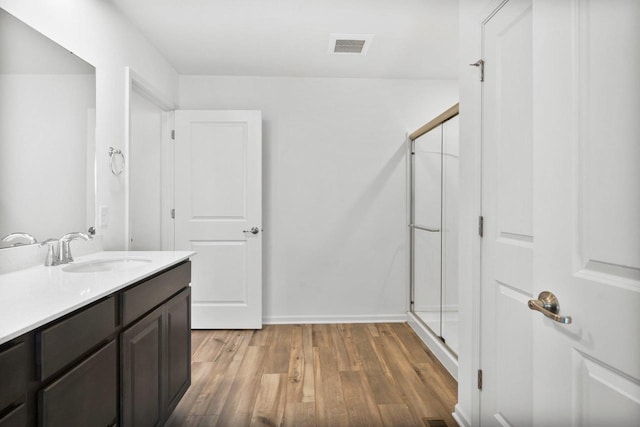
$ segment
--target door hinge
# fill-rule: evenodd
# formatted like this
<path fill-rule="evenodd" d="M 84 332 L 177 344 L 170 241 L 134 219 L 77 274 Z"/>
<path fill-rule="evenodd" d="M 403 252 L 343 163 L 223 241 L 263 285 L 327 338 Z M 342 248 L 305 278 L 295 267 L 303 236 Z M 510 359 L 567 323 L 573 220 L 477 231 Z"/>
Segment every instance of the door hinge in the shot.
<path fill-rule="evenodd" d="M 483 237 L 484 231 L 484 220 L 483 216 L 479 216 L 478 227 L 479 236 L 482 237 Z"/>
<path fill-rule="evenodd" d="M 483 372 L 480 368 L 477 372 L 477 388 L 480 390 L 482 390 L 483 386 Z"/>
<path fill-rule="evenodd" d="M 171 139 L 174 140 L 175 140 L 175 130 L 171 130 Z"/>
<path fill-rule="evenodd" d="M 468 65 L 478 67 L 480 68 L 480 82 L 484 82 L 484 61 L 481 59 L 480 59 L 474 63 Z"/>
<path fill-rule="evenodd" d="M 174 219 L 175 219 L 175 209 L 171 209 L 171 218 Z"/>

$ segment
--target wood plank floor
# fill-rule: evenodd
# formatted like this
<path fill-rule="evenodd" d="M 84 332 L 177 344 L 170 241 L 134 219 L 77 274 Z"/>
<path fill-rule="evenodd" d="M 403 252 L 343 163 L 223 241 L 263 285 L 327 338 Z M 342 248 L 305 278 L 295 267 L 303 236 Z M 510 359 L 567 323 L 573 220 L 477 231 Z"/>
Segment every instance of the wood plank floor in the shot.
<path fill-rule="evenodd" d="M 451 416 L 457 399 L 457 384 L 409 327 L 402 323 L 369 324 L 268 325 L 261 330 L 192 331 L 192 384 L 169 421 L 169 426 L 210 426 L 233 427 L 258 426 L 310 427 L 371 427 L 375 426 L 402 427 L 433 427 L 457 425 Z"/>

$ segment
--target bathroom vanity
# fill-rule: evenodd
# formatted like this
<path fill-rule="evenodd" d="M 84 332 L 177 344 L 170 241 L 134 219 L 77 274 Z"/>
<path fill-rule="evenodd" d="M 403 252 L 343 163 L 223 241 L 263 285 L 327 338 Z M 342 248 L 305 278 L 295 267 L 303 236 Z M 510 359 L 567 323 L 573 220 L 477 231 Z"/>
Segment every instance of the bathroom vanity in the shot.
<path fill-rule="evenodd" d="M 191 342 L 190 338 L 191 252 L 98 252 L 66 266 L 38 267 L 0 275 L 0 427 L 17 426 L 106 426 L 163 425 L 190 385 Z"/>

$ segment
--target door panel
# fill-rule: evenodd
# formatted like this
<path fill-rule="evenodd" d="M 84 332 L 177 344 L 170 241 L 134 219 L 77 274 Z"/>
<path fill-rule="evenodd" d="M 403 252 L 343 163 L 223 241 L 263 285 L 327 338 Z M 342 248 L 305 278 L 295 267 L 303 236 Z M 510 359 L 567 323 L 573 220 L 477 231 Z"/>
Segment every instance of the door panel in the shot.
<path fill-rule="evenodd" d="M 245 171 L 247 144 L 247 123 L 230 123 L 206 122 L 204 123 L 191 123 L 191 150 L 190 154 L 191 170 L 191 212 L 192 218 L 209 221 L 231 219 L 246 219 L 246 186 Z"/>
<path fill-rule="evenodd" d="M 262 208 L 261 202 L 261 113 L 257 111 L 183 111 L 176 111 L 175 181 L 176 191 L 176 249 L 195 250 L 197 254 L 192 260 L 193 275 L 192 284 L 192 327 L 209 329 L 218 328 L 260 328 L 262 320 L 261 245 Z M 247 231 L 254 227 L 258 230 L 256 234 Z"/>
<path fill-rule="evenodd" d="M 640 144 L 640 96 L 640 53 L 637 48 L 640 37 L 640 2 L 619 0 L 610 2 L 577 0 L 570 2 L 540 3 L 535 9 L 535 20 L 546 24 L 533 29 L 538 42 L 534 55 L 534 86 L 537 96 L 534 103 L 535 143 L 534 179 L 536 215 L 535 219 L 536 249 L 534 258 L 535 292 L 551 291 L 559 298 L 561 314 L 572 316 L 572 323 L 564 326 L 534 312 L 534 405 L 537 425 L 553 422 L 568 425 L 636 425 L 640 419 L 640 268 Z"/>
<path fill-rule="evenodd" d="M 482 240 L 481 328 L 481 366 L 483 370 L 483 388 L 481 396 L 481 425 L 527 425 L 532 416 L 532 381 L 531 377 L 532 355 L 532 322 L 527 303 L 532 295 L 532 253 L 534 249 L 532 166 L 532 37 L 531 0 L 510 0 L 484 24 L 484 41 L 485 79 L 483 88 L 482 157 L 482 212 L 484 219 L 484 236 Z"/>

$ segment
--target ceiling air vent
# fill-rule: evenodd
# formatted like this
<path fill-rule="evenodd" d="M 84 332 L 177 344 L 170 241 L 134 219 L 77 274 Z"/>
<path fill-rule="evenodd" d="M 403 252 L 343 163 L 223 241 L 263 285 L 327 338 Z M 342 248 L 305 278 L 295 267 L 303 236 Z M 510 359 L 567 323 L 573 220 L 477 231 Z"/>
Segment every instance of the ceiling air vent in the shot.
<path fill-rule="evenodd" d="M 346 54 L 365 55 L 367 52 L 373 38 L 373 34 L 334 34 L 330 34 L 329 49 L 329 53 L 334 54 Z"/>

